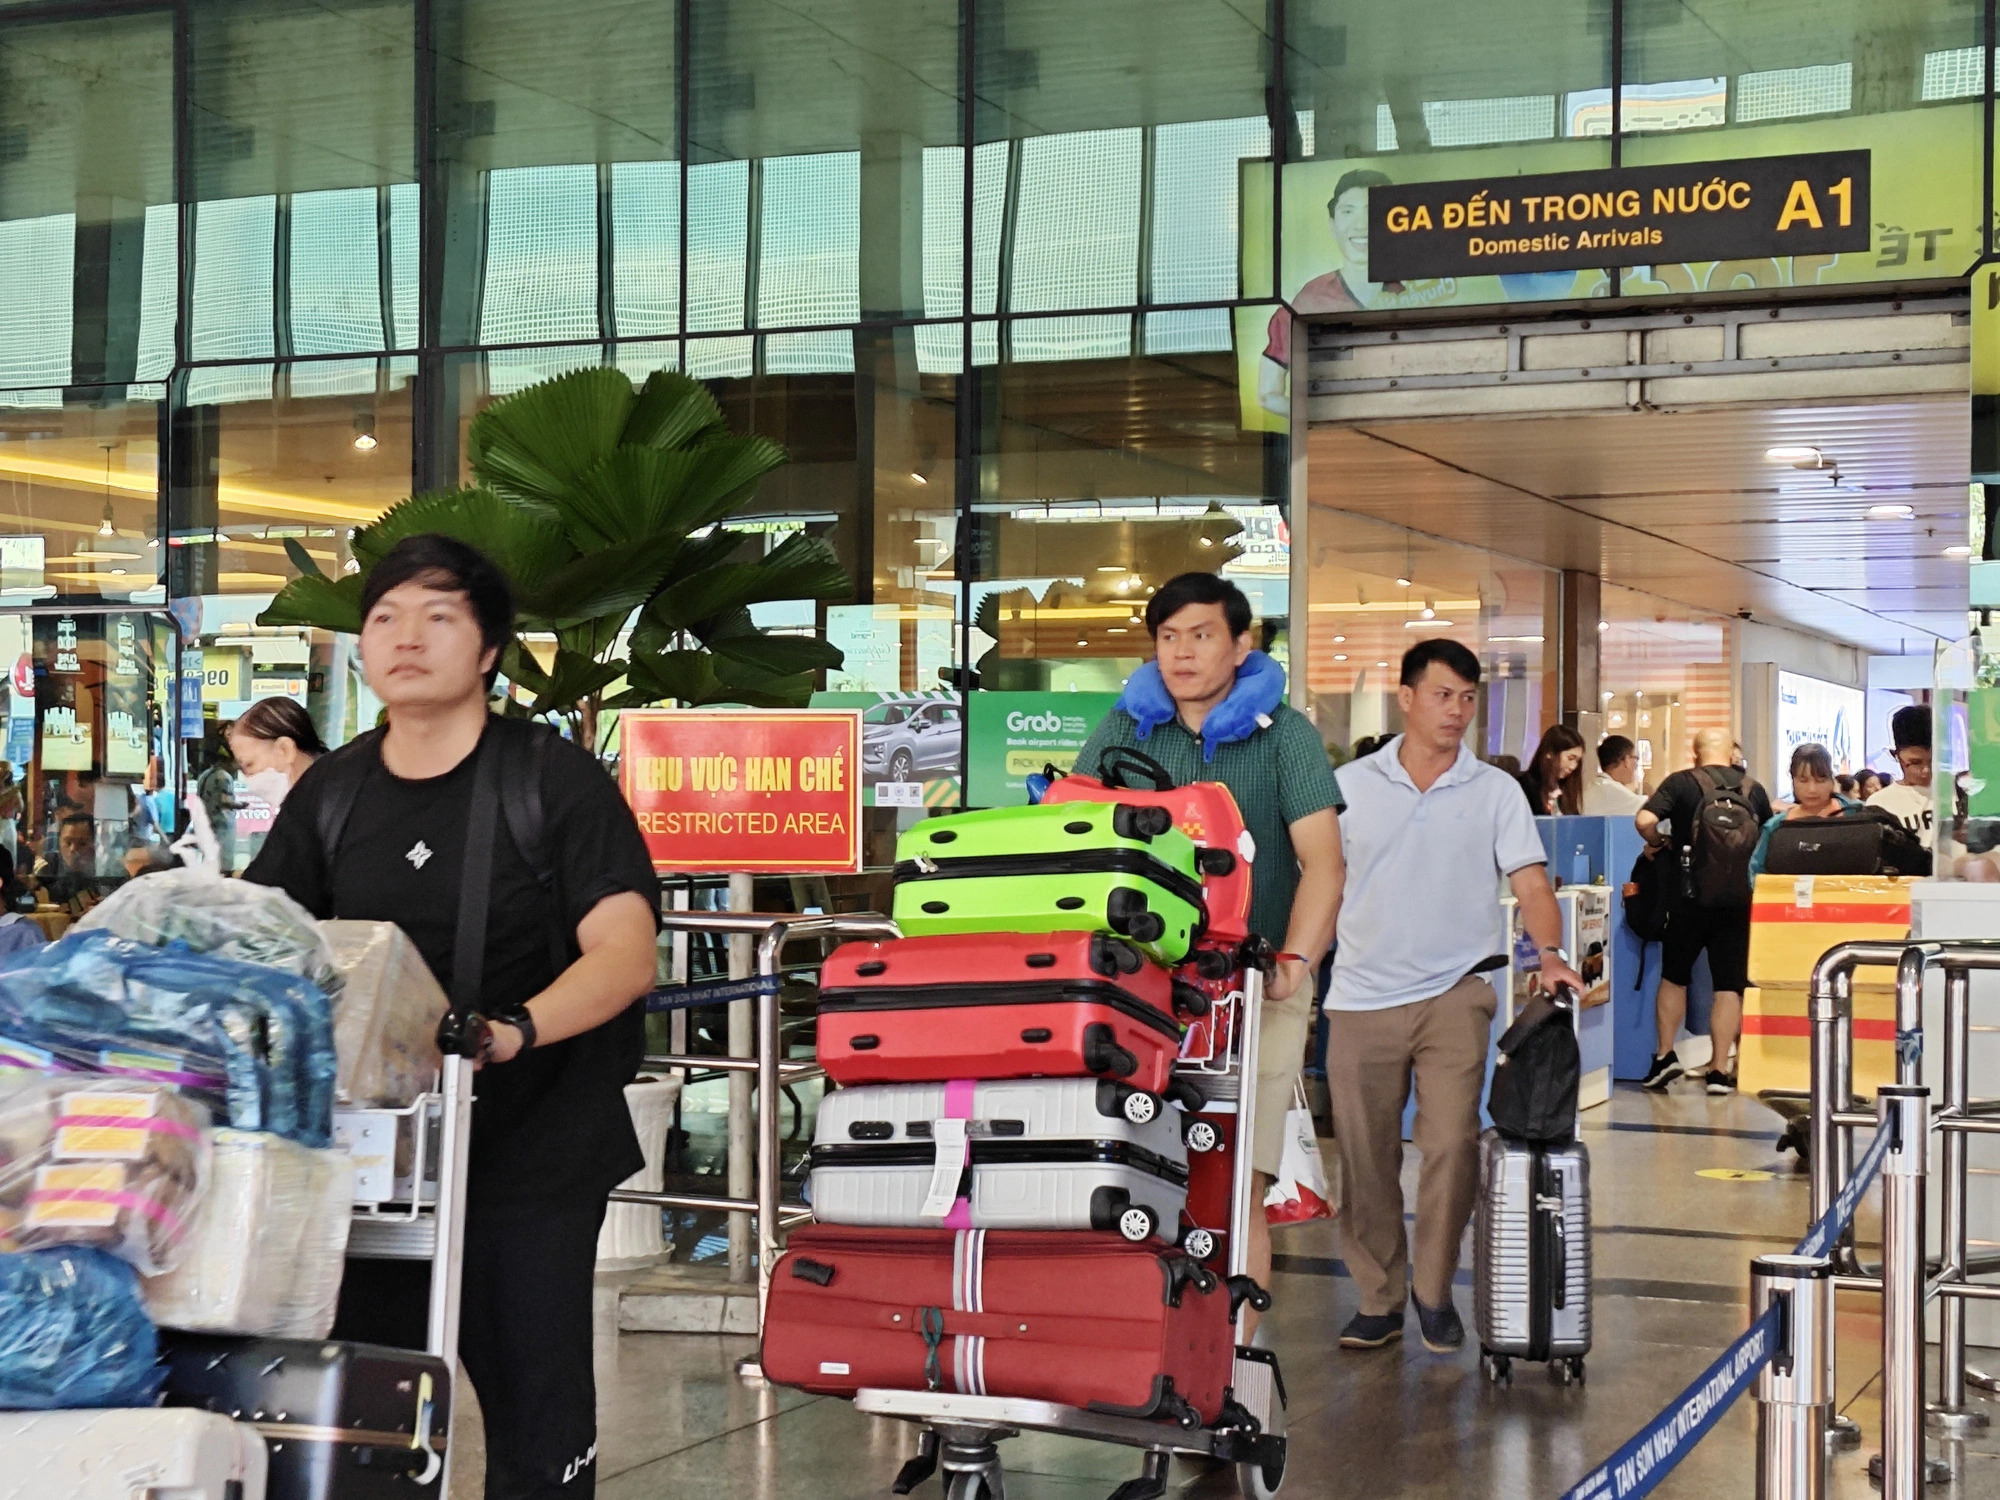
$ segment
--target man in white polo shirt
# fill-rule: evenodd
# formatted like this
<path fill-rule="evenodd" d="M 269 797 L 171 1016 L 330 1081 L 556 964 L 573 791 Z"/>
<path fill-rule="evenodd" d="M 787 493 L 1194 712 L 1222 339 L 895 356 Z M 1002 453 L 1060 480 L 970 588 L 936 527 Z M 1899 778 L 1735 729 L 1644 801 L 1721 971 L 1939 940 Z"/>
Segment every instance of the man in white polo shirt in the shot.
<path fill-rule="evenodd" d="M 1583 985 L 1561 952 L 1561 918 L 1545 869 L 1547 857 L 1516 781 L 1478 759 L 1462 740 L 1477 710 L 1478 659 L 1455 640 L 1436 638 L 1419 643 L 1403 656 L 1399 693 L 1406 729 L 1374 754 L 1344 765 L 1339 772 L 1347 879 L 1329 991 L 1328 1089 L 1344 1177 L 1343 1249 L 1361 1304 L 1339 1339 L 1344 1348 L 1377 1348 L 1403 1336 L 1405 1298 L 1413 1291 L 1423 1343 L 1440 1354 L 1461 1348 L 1465 1332 L 1452 1300 L 1460 1243 L 1475 1204 L 1480 1103 L 1497 995 L 1483 970 L 1508 948 L 1500 901 L 1503 877 L 1520 903 L 1526 929 L 1542 951 L 1542 982 Z M 1413 1141 L 1421 1154 L 1412 1274 L 1401 1185 L 1402 1117 L 1414 1077 L 1418 1102 Z"/>

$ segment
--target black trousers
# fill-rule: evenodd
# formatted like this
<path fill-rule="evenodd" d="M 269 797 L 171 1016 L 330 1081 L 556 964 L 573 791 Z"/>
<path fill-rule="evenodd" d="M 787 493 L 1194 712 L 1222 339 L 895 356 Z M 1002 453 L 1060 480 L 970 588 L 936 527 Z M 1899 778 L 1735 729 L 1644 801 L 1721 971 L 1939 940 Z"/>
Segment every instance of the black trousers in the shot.
<path fill-rule="evenodd" d="M 468 1206 L 463 1261 L 459 1355 L 479 1397 L 486 1431 L 487 1461 L 486 1500 L 590 1500 L 594 1493 L 596 1428 L 592 1307 L 596 1246 L 607 1203 L 603 1196 L 483 1204 L 475 1194 Z M 424 1345 L 429 1290 L 428 1267 L 420 1262 L 350 1260 L 333 1337 L 417 1349 Z"/>

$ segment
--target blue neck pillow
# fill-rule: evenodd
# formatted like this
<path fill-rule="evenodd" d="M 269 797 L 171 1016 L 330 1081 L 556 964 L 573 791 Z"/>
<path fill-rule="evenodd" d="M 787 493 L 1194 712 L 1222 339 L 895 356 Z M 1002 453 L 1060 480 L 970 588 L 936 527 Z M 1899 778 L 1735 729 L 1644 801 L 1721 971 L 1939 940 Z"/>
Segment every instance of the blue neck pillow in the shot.
<path fill-rule="evenodd" d="M 1205 717 L 1200 736 L 1204 762 L 1212 761 L 1218 746 L 1243 740 L 1270 722 L 1270 716 L 1284 699 L 1285 670 L 1263 651 L 1253 651 L 1236 671 L 1236 679 L 1227 697 Z M 1132 675 L 1115 706 L 1134 720 L 1138 740 L 1147 741 L 1152 731 L 1176 716 L 1177 706 L 1166 689 L 1156 661 L 1148 661 Z"/>

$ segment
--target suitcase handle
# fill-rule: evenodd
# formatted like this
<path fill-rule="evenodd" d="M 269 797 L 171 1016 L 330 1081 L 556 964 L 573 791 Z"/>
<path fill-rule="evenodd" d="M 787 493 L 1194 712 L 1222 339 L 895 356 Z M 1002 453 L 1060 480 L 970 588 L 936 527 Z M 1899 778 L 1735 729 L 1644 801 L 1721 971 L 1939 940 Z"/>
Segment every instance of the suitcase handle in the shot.
<path fill-rule="evenodd" d="M 1553 1252 L 1552 1272 L 1554 1280 L 1551 1298 L 1551 1306 L 1557 1310 L 1566 1307 L 1567 1273 L 1567 1255 L 1566 1250 L 1564 1172 L 1552 1166 L 1548 1170 L 1552 1192 L 1541 1206 L 1550 1215 Z"/>
<path fill-rule="evenodd" d="M 1151 790 L 1162 792 L 1174 790 L 1177 784 L 1173 776 L 1157 761 L 1133 747 L 1115 747 L 1104 752 L 1100 758 L 1099 775 L 1104 785 L 1111 789 L 1140 789 L 1128 778 L 1136 774 L 1151 783 Z"/>

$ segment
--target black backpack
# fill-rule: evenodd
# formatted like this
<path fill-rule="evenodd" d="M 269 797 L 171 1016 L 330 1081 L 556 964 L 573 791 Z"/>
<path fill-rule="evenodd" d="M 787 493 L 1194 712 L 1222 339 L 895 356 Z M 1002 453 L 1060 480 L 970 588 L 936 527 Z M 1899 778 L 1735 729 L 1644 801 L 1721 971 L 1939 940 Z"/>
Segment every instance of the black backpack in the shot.
<path fill-rule="evenodd" d="M 1724 781 L 1719 767 L 1695 767 L 1692 773 L 1701 791 L 1689 842 L 1693 851 L 1690 893 L 1696 905 L 1706 908 L 1738 908 L 1750 905 L 1750 867 L 1763 827 L 1749 796 L 1754 783 L 1746 773 L 1737 772 L 1735 782 Z"/>
<path fill-rule="evenodd" d="M 1575 1028 L 1573 991 L 1552 996 L 1537 991 L 1499 1041 L 1487 1106 L 1495 1128 L 1505 1138 L 1538 1146 L 1565 1143 L 1574 1137 L 1580 1090 L 1580 1054 Z"/>
<path fill-rule="evenodd" d="M 1636 860 L 1622 893 L 1625 924 L 1642 943 L 1662 942 L 1667 936 L 1681 878 L 1678 857 L 1671 849 L 1642 851 Z"/>
<path fill-rule="evenodd" d="M 1788 819 L 1773 831 L 1763 869 L 1773 875 L 1895 875 L 1927 878 L 1932 872 L 1932 854 L 1921 846 L 1920 838 L 1884 807 L 1852 807 L 1835 817 Z"/>

